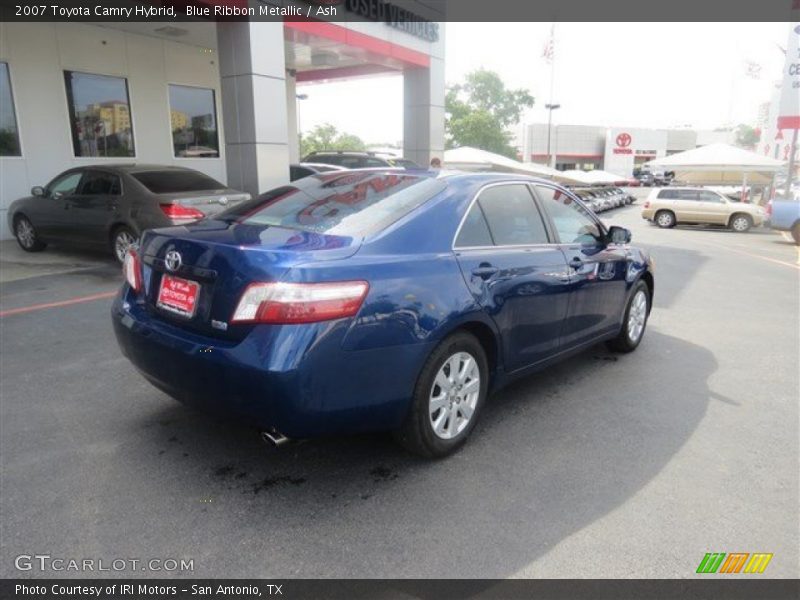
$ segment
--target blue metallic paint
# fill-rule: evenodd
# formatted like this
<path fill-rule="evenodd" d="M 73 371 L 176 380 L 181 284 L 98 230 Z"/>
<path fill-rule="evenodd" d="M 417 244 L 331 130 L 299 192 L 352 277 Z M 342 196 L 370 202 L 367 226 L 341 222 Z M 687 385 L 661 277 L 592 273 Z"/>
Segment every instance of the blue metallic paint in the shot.
<path fill-rule="evenodd" d="M 503 174 L 439 175 L 448 185 L 441 193 L 382 231 L 363 240 L 292 231 L 280 228 L 211 221 L 146 233 L 142 240 L 146 289 L 139 295 L 125 284 L 112 308 L 112 320 L 122 351 L 153 384 L 184 403 L 249 420 L 261 428 L 273 427 L 290 437 L 309 437 L 323 434 L 395 429 L 403 422 L 421 366 L 439 342 L 458 328 L 477 328 L 494 340 L 493 388 L 498 387 L 595 342 L 615 336 L 620 329 L 625 303 L 634 283 L 650 271 L 649 257 L 633 247 L 584 248 L 555 245 L 511 251 L 500 249 L 453 252 L 451 245 L 459 224 L 473 197 L 487 183 L 507 181 L 535 181 L 530 178 Z M 211 328 L 210 320 L 228 321 L 245 286 L 253 280 L 279 280 L 297 282 L 368 280 L 371 288 L 356 318 L 304 325 L 231 325 L 225 333 Z M 179 249 L 188 265 L 180 275 L 200 280 L 203 287 L 196 322 L 188 323 L 162 313 L 153 306 L 164 254 L 170 249 Z M 470 271 L 489 253 L 501 271 L 489 281 L 476 282 Z M 567 259 L 578 254 L 584 261 L 579 269 L 570 269 Z"/>

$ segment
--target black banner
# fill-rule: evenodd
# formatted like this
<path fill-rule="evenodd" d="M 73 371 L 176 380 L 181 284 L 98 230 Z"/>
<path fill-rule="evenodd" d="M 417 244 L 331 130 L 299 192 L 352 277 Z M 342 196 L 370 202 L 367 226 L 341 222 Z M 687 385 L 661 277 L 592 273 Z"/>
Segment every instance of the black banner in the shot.
<path fill-rule="evenodd" d="M 146 21 L 165 22 L 188 21 L 197 19 L 216 20 L 289 21 L 315 20 L 338 21 L 382 21 L 395 26 L 412 23 L 451 22 L 587 21 L 596 22 L 678 21 L 711 22 L 800 21 L 800 0 L 661 0 L 539 0 L 533 1 L 509 0 L 166 0 L 0 0 L 0 20 L 10 22 L 21 21 L 77 21 L 93 22 Z M 424 27 L 408 28 L 413 31 L 419 31 L 421 36 L 432 36 L 431 29 Z"/>
<path fill-rule="evenodd" d="M 514 600 L 518 599 L 623 600 L 629 599 L 668 600 L 680 599 L 773 600 L 795 599 L 800 597 L 800 580 L 715 578 L 684 580 L 380 580 L 97 580 L 84 579 L 62 580 L 0 580 L 0 599 L 58 600 L 81 598 L 94 598 L 100 600 L 180 600 L 203 598 L 271 598 L 328 600 L 395 599 L 453 600 L 462 598 Z"/>

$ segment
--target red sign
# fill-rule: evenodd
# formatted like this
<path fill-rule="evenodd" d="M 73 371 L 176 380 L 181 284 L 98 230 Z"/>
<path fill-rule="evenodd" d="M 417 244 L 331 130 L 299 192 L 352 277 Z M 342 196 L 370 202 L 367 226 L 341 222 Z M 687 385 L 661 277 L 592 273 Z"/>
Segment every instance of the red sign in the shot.
<path fill-rule="evenodd" d="M 620 133 L 616 138 L 616 145 L 622 148 L 627 148 L 632 143 L 632 138 L 630 134 L 626 133 Z"/>
<path fill-rule="evenodd" d="M 190 317 L 194 315 L 199 288 L 200 287 L 198 283 L 169 275 L 164 274 L 161 283 L 157 304 L 159 307 L 184 316 Z"/>

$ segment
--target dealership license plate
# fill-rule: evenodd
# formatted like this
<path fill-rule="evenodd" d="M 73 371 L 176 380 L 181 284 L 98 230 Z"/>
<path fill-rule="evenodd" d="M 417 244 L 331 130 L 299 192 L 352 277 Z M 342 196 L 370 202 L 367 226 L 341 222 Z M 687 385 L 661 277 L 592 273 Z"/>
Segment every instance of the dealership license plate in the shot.
<path fill-rule="evenodd" d="M 165 274 L 162 278 L 158 296 L 157 305 L 158 307 L 181 316 L 191 318 L 195 313 L 199 295 L 200 285 L 195 282 Z"/>

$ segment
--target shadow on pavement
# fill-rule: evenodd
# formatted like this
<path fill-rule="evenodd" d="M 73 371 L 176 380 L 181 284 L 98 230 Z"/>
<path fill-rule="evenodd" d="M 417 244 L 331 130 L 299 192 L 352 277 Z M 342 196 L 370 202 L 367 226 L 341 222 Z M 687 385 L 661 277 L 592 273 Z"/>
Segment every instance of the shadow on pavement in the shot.
<path fill-rule="evenodd" d="M 453 458 L 430 462 L 408 456 L 384 434 L 316 440 L 276 450 L 263 446 L 252 430 L 194 414 L 153 389 L 147 395 L 160 397 L 164 406 L 121 425 L 131 432 L 111 457 L 100 485 L 116 491 L 108 497 L 100 495 L 94 508 L 105 519 L 123 521 L 128 534 L 121 540 L 107 527 L 91 527 L 97 547 L 119 552 L 157 554 L 180 548 L 197 558 L 201 566 L 194 576 L 253 576 L 426 577 L 508 577 L 566 538 L 618 507 L 659 474 L 697 429 L 712 396 L 707 381 L 718 365 L 709 350 L 651 329 L 639 350 L 631 355 L 612 355 L 599 347 L 506 389 L 490 400 L 468 445 Z M 673 358 L 660 363 L 659 377 L 639 376 L 648 365 L 667 353 Z M 186 544 L 199 539 L 208 541 L 193 554 Z M 259 560 L 241 560 L 241 556 L 256 552 Z M 162 499 L 162 504 L 152 507 L 153 498 Z"/>

